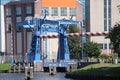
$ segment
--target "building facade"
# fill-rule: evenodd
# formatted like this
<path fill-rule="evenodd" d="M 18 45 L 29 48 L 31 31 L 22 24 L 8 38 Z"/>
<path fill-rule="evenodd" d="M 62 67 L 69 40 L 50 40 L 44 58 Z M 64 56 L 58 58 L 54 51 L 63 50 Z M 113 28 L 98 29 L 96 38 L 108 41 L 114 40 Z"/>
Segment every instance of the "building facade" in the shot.
<path fill-rule="evenodd" d="M 87 32 L 98 32 L 109 31 L 119 20 L 118 16 L 119 16 L 117 5 L 118 5 L 120 0 L 86 0 L 86 20 Z M 110 40 L 105 38 L 105 36 L 103 36 L 91 37 L 93 36 L 89 37 L 89 40 L 94 42 L 98 43 L 99 47 L 102 49 L 102 53 L 111 53 L 112 45 L 111 47 Z"/>
<path fill-rule="evenodd" d="M 77 0 L 81 2 L 79 3 L 82 3 L 82 16 L 84 21 L 85 19 L 85 0 Z"/>
<path fill-rule="evenodd" d="M 27 52 L 29 47 L 30 47 L 31 37 L 32 34 L 30 29 L 25 29 L 20 27 L 16 27 L 16 23 L 19 22 L 23 21 L 29 17 L 41 17 L 42 15 L 42 9 L 46 9 L 47 13 L 46 12 L 47 16 L 46 19 L 61 19 L 65 18 L 70 19 L 70 18 L 72 15 L 74 20 L 82 21 L 82 5 L 78 2 L 75 0 L 42 0 L 21 0 L 19 1 L 12 1 L 7 4 L 3 7 L 5 7 L 4 11 L 5 13 L 5 41 L 6 45 L 5 49 L 6 53 L 10 53 L 14 55 L 20 55 L 25 56 Z M 53 57 L 49 57 L 49 59 L 54 59 L 52 58 L 57 56 L 58 43 L 58 39 L 48 39 L 47 42 L 47 54 L 49 55 L 53 55 Z M 43 40 L 42 43 L 42 51 L 44 54 L 45 50 L 45 40 Z M 58 34 L 56 33 L 46 33 L 49 34 Z"/>
<path fill-rule="evenodd" d="M 119 13 L 120 14 L 120 4 L 116 7 L 118 7 Z M 120 21 L 120 16 L 119 17 L 119 23 Z M 120 3 L 120 2 L 119 1 L 119 3 Z"/>
<path fill-rule="evenodd" d="M 5 52 L 5 31 L 4 24 L 5 24 L 4 21 L 4 17 L 3 19 L 4 13 L 4 4 L 8 3 L 10 0 L 1 0 L 0 3 L 0 39 L 1 37 L 0 42 L 0 52 Z"/>

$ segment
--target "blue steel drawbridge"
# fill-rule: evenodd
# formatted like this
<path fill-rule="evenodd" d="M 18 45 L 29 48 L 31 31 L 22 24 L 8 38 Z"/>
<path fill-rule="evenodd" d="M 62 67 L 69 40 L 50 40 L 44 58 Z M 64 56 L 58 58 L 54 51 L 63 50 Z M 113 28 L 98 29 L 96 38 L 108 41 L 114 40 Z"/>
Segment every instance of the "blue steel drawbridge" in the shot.
<path fill-rule="evenodd" d="M 43 19 L 37 18 L 36 18 L 33 20 L 28 20 L 21 22 L 17 23 L 17 26 L 20 26 L 18 27 L 23 26 L 25 28 L 30 28 L 32 31 L 32 39 L 30 47 L 27 53 L 27 61 L 30 62 L 43 60 L 41 58 L 42 53 L 41 52 L 40 43 L 41 45 L 40 41 L 41 39 L 40 35 L 41 35 L 46 32 L 57 32 L 58 34 L 58 39 L 59 43 L 58 46 L 59 44 L 58 48 L 57 61 L 59 62 L 61 60 L 70 60 L 70 55 L 69 51 L 67 38 L 67 34 L 66 30 L 69 24 L 80 24 L 78 25 L 82 26 L 82 22 L 70 20 L 63 19 L 61 20 L 46 20 L 45 17 Z"/>

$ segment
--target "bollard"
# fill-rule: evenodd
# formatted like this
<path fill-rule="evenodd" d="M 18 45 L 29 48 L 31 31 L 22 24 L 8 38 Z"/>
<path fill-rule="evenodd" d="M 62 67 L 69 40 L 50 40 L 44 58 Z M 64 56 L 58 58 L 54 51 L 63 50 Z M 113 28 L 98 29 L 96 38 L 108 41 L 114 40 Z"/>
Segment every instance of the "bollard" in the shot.
<path fill-rule="evenodd" d="M 53 69 L 54 73 L 55 75 L 57 71 L 56 69 L 56 65 L 55 64 L 53 65 L 54 71 Z"/>
<path fill-rule="evenodd" d="M 54 64 L 52 65 L 51 63 L 49 66 L 49 71 L 50 75 L 52 75 L 56 74 L 56 65 Z"/>
<path fill-rule="evenodd" d="M 113 64 L 118 64 L 118 59 L 113 59 Z"/>
<path fill-rule="evenodd" d="M 30 67 L 30 80 L 33 80 L 33 67 Z"/>
<path fill-rule="evenodd" d="M 19 62 L 18 67 L 18 72 L 21 72 L 21 68 L 20 70 L 21 66 Z"/>
<path fill-rule="evenodd" d="M 25 67 L 25 80 L 27 80 L 28 72 L 28 67 Z"/>
<path fill-rule="evenodd" d="M 33 80 L 33 67 L 25 67 L 25 80 Z"/>
<path fill-rule="evenodd" d="M 50 75 L 53 75 L 53 71 L 52 64 L 50 64 L 49 67 L 49 71 Z"/>
<path fill-rule="evenodd" d="M 10 63 L 9 68 L 9 73 L 13 72 L 11 71 L 12 65 Z"/>
<path fill-rule="evenodd" d="M 14 71 L 13 71 L 15 74 L 16 70 L 16 66 L 17 65 L 13 64 Z"/>

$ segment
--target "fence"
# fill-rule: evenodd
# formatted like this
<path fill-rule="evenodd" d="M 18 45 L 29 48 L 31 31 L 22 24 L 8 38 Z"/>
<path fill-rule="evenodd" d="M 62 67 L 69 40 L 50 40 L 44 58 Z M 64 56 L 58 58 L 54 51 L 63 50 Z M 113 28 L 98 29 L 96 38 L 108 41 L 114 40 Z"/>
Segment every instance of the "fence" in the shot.
<path fill-rule="evenodd" d="M 24 60 L 22 59 L 26 59 L 21 55 L 13 55 L 15 56 L 11 55 L 0 55 L 0 63 L 2 63 L 8 61 L 14 60 L 18 62 L 22 62 Z"/>

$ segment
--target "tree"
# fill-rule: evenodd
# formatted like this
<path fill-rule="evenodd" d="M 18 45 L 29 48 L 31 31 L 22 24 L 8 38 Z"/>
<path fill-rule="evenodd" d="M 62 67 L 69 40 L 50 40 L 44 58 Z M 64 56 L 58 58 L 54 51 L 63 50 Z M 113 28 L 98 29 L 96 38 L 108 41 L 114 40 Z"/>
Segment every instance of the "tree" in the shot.
<path fill-rule="evenodd" d="M 109 31 L 109 33 L 107 37 L 108 38 L 110 39 L 111 43 L 113 46 L 114 51 L 116 54 L 117 52 L 120 57 L 120 23 L 116 23 L 113 28 Z"/>
<path fill-rule="evenodd" d="M 80 37 L 69 37 L 68 39 L 68 43 L 70 54 L 70 58 L 73 59 L 79 59 L 80 57 L 81 50 L 80 45 L 81 40 Z M 68 32 L 69 33 L 73 33 L 80 32 L 80 29 L 75 25 L 69 25 Z"/>
<path fill-rule="evenodd" d="M 101 52 L 100 48 L 98 47 L 97 43 L 91 42 L 86 41 L 88 42 L 84 43 L 84 53 L 89 57 L 98 57 Z"/>

